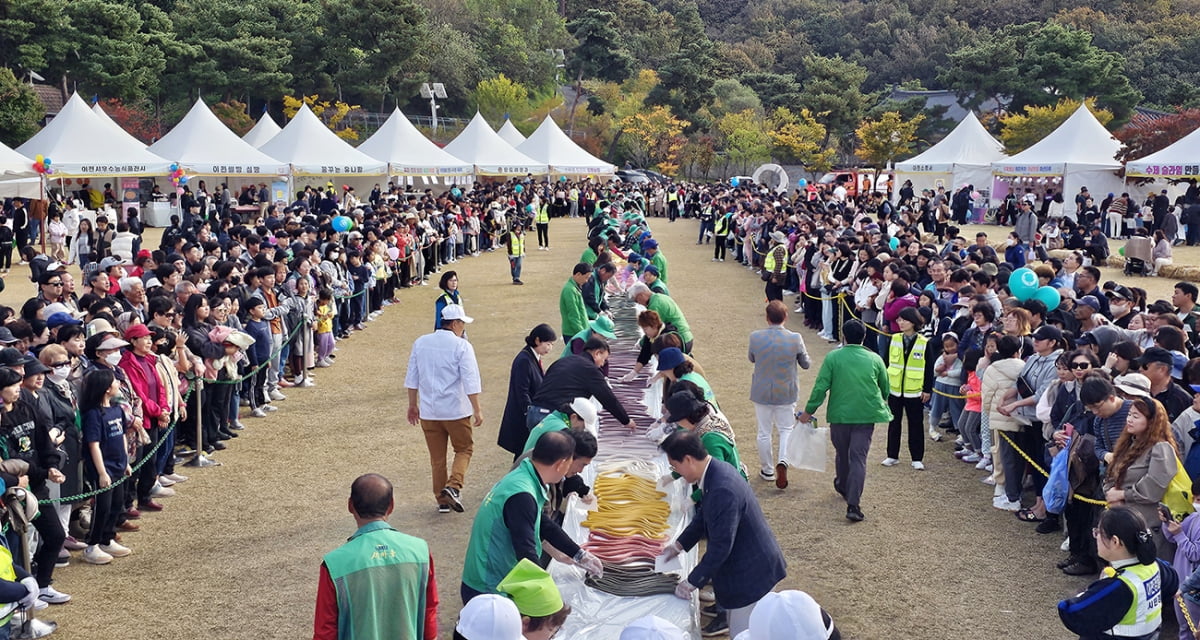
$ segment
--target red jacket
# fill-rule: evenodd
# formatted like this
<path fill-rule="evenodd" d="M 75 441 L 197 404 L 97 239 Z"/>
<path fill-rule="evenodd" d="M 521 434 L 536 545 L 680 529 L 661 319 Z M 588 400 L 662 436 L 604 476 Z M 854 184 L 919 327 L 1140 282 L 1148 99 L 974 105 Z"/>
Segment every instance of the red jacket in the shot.
<path fill-rule="evenodd" d="M 151 386 L 143 366 L 136 361 L 137 357 L 128 348 L 123 354 L 119 366 L 125 373 L 135 394 L 141 399 L 143 408 L 143 428 L 149 429 L 157 425 L 157 420 L 168 407 L 167 391 L 164 382 L 156 377 L 157 393 L 151 397 Z M 152 354 L 145 357 L 144 364 L 148 366 L 152 375 L 157 375 L 157 357 Z"/>
<path fill-rule="evenodd" d="M 338 606 L 336 589 L 324 563 L 320 564 L 320 573 L 316 603 L 313 640 L 338 640 Z M 429 572 L 426 591 L 426 601 L 423 640 L 438 640 L 438 593 L 435 581 L 433 559 L 430 554 L 429 565 Z"/>

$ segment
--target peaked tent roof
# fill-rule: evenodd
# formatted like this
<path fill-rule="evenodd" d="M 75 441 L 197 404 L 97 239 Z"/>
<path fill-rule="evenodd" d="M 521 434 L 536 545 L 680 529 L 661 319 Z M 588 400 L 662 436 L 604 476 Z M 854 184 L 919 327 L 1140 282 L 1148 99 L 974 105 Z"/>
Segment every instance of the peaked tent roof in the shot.
<path fill-rule="evenodd" d="M 37 174 L 32 167 L 33 160 L 21 154 L 0 142 L 0 176 L 7 178 L 20 178 L 34 176 Z M 57 169 L 57 164 L 53 163 L 54 158 L 51 156 L 52 164 L 51 169 Z"/>
<path fill-rule="evenodd" d="M 1200 178 L 1200 151 L 1196 151 L 1200 143 L 1200 127 L 1174 143 L 1158 151 L 1136 160 L 1129 161 L 1126 165 L 1126 176 L 1138 177 Z"/>
<path fill-rule="evenodd" d="M 149 148 L 146 144 L 125 130 L 101 107 L 99 103 L 94 103 L 91 108 L 92 112 L 96 114 L 102 122 L 122 135 L 132 141 L 145 148 Z"/>
<path fill-rule="evenodd" d="M 291 164 L 291 175 L 314 176 L 386 175 L 386 163 L 375 159 L 349 145 L 320 121 L 307 105 L 303 105 L 290 122 L 274 137 L 258 149 L 281 162 Z"/>
<path fill-rule="evenodd" d="M 915 173 L 952 173 L 957 166 L 989 167 L 995 162 L 1003 161 L 1007 157 L 1003 150 L 1003 145 L 986 131 L 973 112 L 969 112 L 966 118 L 942 140 L 922 153 L 910 159 L 895 164 L 896 172 Z"/>
<path fill-rule="evenodd" d="M 540 162 L 546 163 L 550 168 L 550 172 L 564 174 L 613 174 L 616 170 L 615 166 L 595 157 L 572 141 L 548 115 L 539 126 L 517 150 Z"/>
<path fill-rule="evenodd" d="M 500 138 L 515 148 L 524 142 L 526 138 L 515 126 L 507 116 L 504 123 L 497 132 Z"/>
<path fill-rule="evenodd" d="M 251 145 L 257 148 L 262 146 L 269 141 L 282 130 L 279 126 L 268 113 L 264 113 L 263 115 L 253 128 L 244 135 L 242 139 Z"/>
<path fill-rule="evenodd" d="M 475 166 L 475 174 L 485 175 L 522 176 L 529 174 L 545 174 L 548 170 L 547 165 L 539 163 L 514 148 L 506 142 L 495 132 L 481 115 L 477 112 L 465 129 L 451 142 L 443 150 Z"/>
<path fill-rule="evenodd" d="M 427 138 L 396 108 L 385 123 L 369 138 L 358 146 L 358 150 L 374 158 L 388 163 L 388 175 L 468 175 L 473 173 L 473 166 L 449 154 Z"/>
<path fill-rule="evenodd" d="M 1122 164 L 1114 158 L 1122 145 L 1095 117 L 1084 104 L 1079 109 L 1051 133 L 1034 145 L 1007 159 L 992 163 L 993 172 L 1000 175 L 1054 176 L 1076 171 L 1120 169 Z"/>
<path fill-rule="evenodd" d="M 51 158 L 55 176 L 64 178 L 165 175 L 171 163 L 146 149 L 144 145 L 122 130 L 114 122 L 104 122 L 76 93 L 69 100 L 57 116 L 29 140 L 17 149 L 19 153 L 31 157 L 41 154 Z"/>
<path fill-rule="evenodd" d="M 186 173 L 198 175 L 227 176 L 243 175 L 272 176 L 286 175 L 288 166 L 268 156 L 240 138 L 215 116 L 202 100 L 198 99 L 184 118 L 155 144 L 151 145 L 150 150 L 180 165 Z"/>

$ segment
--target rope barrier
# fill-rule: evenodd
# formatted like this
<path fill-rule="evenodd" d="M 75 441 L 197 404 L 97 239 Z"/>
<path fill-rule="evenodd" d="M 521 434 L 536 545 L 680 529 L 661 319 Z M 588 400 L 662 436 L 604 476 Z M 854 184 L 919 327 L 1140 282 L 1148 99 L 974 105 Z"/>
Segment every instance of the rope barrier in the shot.
<path fill-rule="evenodd" d="M 995 430 L 1010 446 L 1014 450 L 1028 463 L 1038 472 L 1045 477 L 1049 478 L 1049 473 L 1046 471 L 1025 452 L 1012 441 L 1004 431 Z M 1073 498 L 1088 504 L 1098 505 L 1107 507 L 1107 501 L 1087 497 L 1072 493 Z"/>

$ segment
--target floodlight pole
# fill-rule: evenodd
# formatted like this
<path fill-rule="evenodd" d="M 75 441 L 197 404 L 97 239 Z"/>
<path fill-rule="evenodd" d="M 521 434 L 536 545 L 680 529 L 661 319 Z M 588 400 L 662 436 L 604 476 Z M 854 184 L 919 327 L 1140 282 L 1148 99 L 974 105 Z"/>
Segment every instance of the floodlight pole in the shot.
<path fill-rule="evenodd" d="M 438 107 L 436 103 L 436 96 L 431 93 L 430 96 L 430 103 L 432 126 L 433 133 L 436 134 L 438 124 L 437 111 Z"/>

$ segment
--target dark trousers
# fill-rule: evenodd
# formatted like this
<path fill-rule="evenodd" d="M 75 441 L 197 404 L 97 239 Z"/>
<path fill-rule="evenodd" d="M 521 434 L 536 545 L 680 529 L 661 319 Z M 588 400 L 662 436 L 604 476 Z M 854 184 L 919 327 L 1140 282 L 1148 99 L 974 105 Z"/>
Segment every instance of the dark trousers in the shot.
<path fill-rule="evenodd" d="M 35 574 L 39 587 L 50 587 L 52 575 L 58 555 L 62 548 L 65 540 L 65 533 L 53 505 L 41 505 L 39 509 L 39 515 L 31 523 L 37 531 L 41 541 L 41 545 L 33 557 L 36 563 L 36 570 Z"/>
<path fill-rule="evenodd" d="M 112 542 L 115 534 L 121 507 L 124 503 L 125 482 L 97 495 L 95 499 L 93 510 L 92 526 L 86 540 L 88 545 L 105 544 Z M 89 469 L 87 474 L 94 487 L 98 487 L 98 474 L 93 470 Z M 47 514 L 56 520 L 57 516 Z M 111 478 L 114 482 L 119 478 Z M 58 549 L 54 551 L 56 557 Z"/>
<path fill-rule="evenodd" d="M 783 301 L 783 290 L 782 286 L 769 281 L 765 283 L 765 295 L 768 302 L 775 300 Z"/>
<path fill-rule="evenodd" d="M 1069 537 L 1069 555 L 1097 567 L 1095 539 L 1092 533 L 1092 528 L 1096 523 L 1100 510 L 1099 505 L 1091 505 L 1078 500 L 1069 500 L 1063 512 L 1066 519 L 1066 531 Z"/>
<path fill-rule="evenodd" d="M 874 428 L 874 424 L 830 424 L 830 435 L 835 451 L 835 466 L 834 489 L 843 496 L 849 506 L 859 506 L 865 482 L 867 460 Z"/>
<path fill-rule="evenodd" d="M 1018 441 L 1019 445 L 1029 458 L 1035 461 L 1044 469 L 1050 469 L 1050 462 L 1047 458 L 1046 443 L 1042 435 L 1043 422 L 1034 422 L 1033 424 L 1023 427 Z M 1041 495 L 1046 483 L 1046 477 L 1039 473 L 1032 472 L 1033 486 L 1036 495 Z"/>
<path fill-rule="evenodd" d="M 714 259 L 724 260 L 726 256 L 727 242 L 727 236 L 716 236 L 716 241 L 714 245 Z"/>
<path fill-rule="evenodd" d="M 13 243 L 11 242 L 0 245 L 0 269 L 10 270 L 12 265 L 12 261 Z"/>
<path fill-rule="evenodd" d="M 887 438 L 887 457 L 898 459 L 900 448 L 901 424 L 903 419 L 907 416 L 908 426 L 908 449 L 913 461 L 922 461 L 925 447 L 925 435 L 923 413 L 923 405 L 920 397 L 907 398 L 893 395 L 889 395 L 888 403 L 893 416 L 892 420 L 889 424 Z"/>
<path fill-rule="evenodd" d="M 1011 501 L 1020 502 L 1023 486 L 1023 479 L 1026 467 L 1026 463 L 1019 450 L 1022 435 L 1018 432 L 999 432 L 1000 444 L 1005 481 L 1005 491 L 1007 499 Z"/>
<path fill-rule="evenodd" d="M 679 210 L 678 201 L 673 201 L 668 203 L 668 218 L 670 222 L 674 222 L 679 215 Z"/>
<path fill-rule="evenodd" d="M 136 499 L 141 503 L 151 500 L 151 491 L 157 480 L 157 465 L 151 460 L 145 464 L 136 472 L 135 477 L 130 480 L 136 482 Z M 138 447 L 135 459 L 130 462 L 135 463 L 146 455 L 162 437 L 163 428 L 153 427 L 147 432 L 150 439 L 150 444 Z"/>
<path fill-rule="evenodd" d="M 548 223 L 536 223 L 538 246 L 540 247 L 549 247 Z"/>
<path fill-rule="evenodd" d="M 702 220 L 700 224 L 697 245 L 706 241 L 706 233 L 714 231 L 714 221 L 710 220 Z"/>
<path fill-rule="evenodd" d="M 464 606 L 472 599 L 483 594 L 483 593 L 475 590 L 464 583 L 460 583 L 460 596 Z"/>

